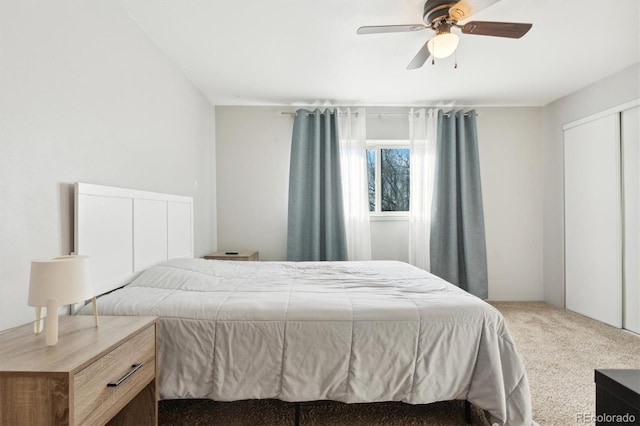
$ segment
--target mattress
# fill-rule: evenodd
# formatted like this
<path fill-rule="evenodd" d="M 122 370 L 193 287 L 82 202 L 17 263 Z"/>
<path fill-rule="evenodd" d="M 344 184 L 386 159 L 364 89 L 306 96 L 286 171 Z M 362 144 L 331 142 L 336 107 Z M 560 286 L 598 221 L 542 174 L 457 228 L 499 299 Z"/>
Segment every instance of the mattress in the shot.
<path fill-rule="evenodd" d="M 154 315 L 159 317 L 158 352 L 158 391 L 161 399 L 206 398 L 221 401 L 272 398 L 288 401 L 334 400 L 348 403 L 392 401 L 420 404 L 446 400 L 467 400 L 490 413 L 493 422 L 518 425 L 531 424 L 531 402 L 526 374 L 502 315 L 492 306 L 435 276 L 405 263 L 392 261 L 352 262 L 241 262 L 195 259 L 176 259 L 148 268 L 130 284 L 98 299 L 99 315 Z"/>

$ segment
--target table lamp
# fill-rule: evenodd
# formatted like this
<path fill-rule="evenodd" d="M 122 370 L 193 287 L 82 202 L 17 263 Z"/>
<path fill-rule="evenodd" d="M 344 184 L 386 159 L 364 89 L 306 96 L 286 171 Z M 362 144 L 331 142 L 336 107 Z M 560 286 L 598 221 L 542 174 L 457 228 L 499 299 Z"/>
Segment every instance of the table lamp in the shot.
<path fill-rule="evenodd" d="M 32 260 L 31 267 L 28 305 L 36 308 L 36 315 L 35 332 L 40 334 L 41 312 L 42 307 L 47 307 L 47 314 L 45 320 L 46 344 L 51 347 L 58 342 L 58 306 L 66 305 L 85 301 L 92 298 L 95 324 L 98 325 L 97 319 L 95 294 L 90 281 L 89 264 L 89 257 L 74 255 Z"/>

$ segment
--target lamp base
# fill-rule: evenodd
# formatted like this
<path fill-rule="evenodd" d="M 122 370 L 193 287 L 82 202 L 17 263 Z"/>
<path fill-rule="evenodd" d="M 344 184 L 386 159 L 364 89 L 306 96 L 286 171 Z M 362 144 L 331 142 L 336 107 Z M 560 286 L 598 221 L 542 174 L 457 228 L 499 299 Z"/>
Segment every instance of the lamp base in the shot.
<path fill-rule="evenodd" d="M 98 324 L 97 306 L 97 301 L 95 295 L 92 299 L 93 313 L 94 318 L 95 326 L 98 327 L 99 323 Z"/>
<path fill-rule="evenodd" d="M 36 319 L 34 323 L 34 333 L 37 334 L 41 333 L 42 329 L 42 315 L 41 317 L 42 308 L 40 307 L 36 307 L 35 309 L 35 313 Z"/>
<path fill-rule="evenodd" d="M 47 346 L 52 346 L 58 343 L 58 305 L 56 299 L 48 299 L 47 302 L 46 311 L 47 315 L 44 319 L 46 342 Z M 35 313 L 36 319 L 34 323 L 34 333 L 39 335 L 42 331 L 42 307 L 35 307 Z M 94 323 L 96 328 L 99 325 L 97 310 L 97 301 L 95 295 L 92 299 Z"/>
<path fill-rule="evenodd" d="M 46 345 L 51 346 L 55 345 L 58 341 L 58 305 L 56 299 L 47 299 L 47 315 L 45 319 Z"/>

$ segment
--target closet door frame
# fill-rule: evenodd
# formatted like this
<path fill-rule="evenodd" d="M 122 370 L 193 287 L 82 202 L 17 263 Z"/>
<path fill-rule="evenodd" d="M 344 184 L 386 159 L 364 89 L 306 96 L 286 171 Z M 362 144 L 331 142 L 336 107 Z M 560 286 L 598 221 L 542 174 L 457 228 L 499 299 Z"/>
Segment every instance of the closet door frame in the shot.
<path fill-rule="evenodd" d="M 610 114 L 565 130 L 564 135 L 565 253 L 565 308 L 619 328 L 622 324 L 622 232 L 620 170 L 620 123 L 618 114 Z"/>
<path fill-rule="evenodd" d="M 623 309 L 625 304 L 623 299 L 624 285 L 625 254 L 624 249 L 625 244 L 624 235 L 624 177 L 622 151 L 621 118 L 622 112 L 640 105 L 640 98 L 582 119 L 564 125 L 565 139 L 563 145 L 565 176 L 563 180 L 564 188 L 564 254 L 565 286 L 565 308 L 591 317 L 619 328 L 623 327 Z M 582 274 L 572 269 L 573 253 L 568 253 L 567 246 L 567 160 L 567 146 L 566 142 L 567 130 L 610 116 L 614 121 L 614 128 L 609 136 L 614 139 L 610 148 L 616 151 L 613 155 L 617 157 L 616 170 L 609 170 L 609 176 L 610 184 L 617 187 L 612 189 L 617 200 L 608 215 L 609 219 L 616 222 L 607 224 L 615 233 L 615 247 L 604 248 L 615 252 L 615 259 L 610 259 L 609 272 L 614 283 L 609 288 L 615 294 L 609 294 L 602 292 L 602 288 L 596 288 L 596 293 L 600 292 L 600 297 L 608 298 L 608 308 L 603 310 L 596 305 L 601 301 L 587 301 L 578 294 L 578 303 L 571 299 L 570 295 L 575 294 L 579 287 L 574 288 L 574 283 L 569 281 Z M 614 185 L 614 177 L 617 177 L 617 185 Z M 568 256 L 570 261 L 567 266 Z M 589 237 L 585 236 L 587 242 Z"/>
<path fill-rule="evenodd" d="M 622 327 L 630 331 L 640 334 L 640 105 L 625 110 L 620 112 L 621 126 L 622 179 L 623 197 L 623 239 L 624 243 L 623 250 L 624 255 L 623 262 Z"/>

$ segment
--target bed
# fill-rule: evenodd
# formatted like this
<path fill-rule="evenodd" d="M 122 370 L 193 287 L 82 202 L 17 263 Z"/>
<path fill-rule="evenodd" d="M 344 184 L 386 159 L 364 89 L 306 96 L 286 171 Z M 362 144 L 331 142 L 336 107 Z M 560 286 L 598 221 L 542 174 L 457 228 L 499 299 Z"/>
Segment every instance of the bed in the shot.
<path fill-rule="evenodd" d="M 161 399 L 206 398 L 221 401 L 270 398 L 293 402 L 331 400 L 349 403 L 391 401 L 422 404 L 446 400 L 467 400 L 490 414 L 493 423 L 518 425 L 531 424 L 531 404 L 526 374 L 501 314 L 488 304 L 435 276 L 405 263 L 389 261 L 363 262 L 240 262 L 171 257 L 167 248 L 165 258 L 127 274 L 120 271 L 112 275 L 131 283 L 98 298 L 98 307 L 100 315 L 155 315 L 160 317 L 158 341 L 158 391 Z M 85 212 L 77 211 L 76 220 L 82 222 Z M 174 224 L 175 228 L 192 229 L 192 225 Z M 192 215 L 184 214 L 182 218 L 192 223 Z"/>

